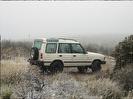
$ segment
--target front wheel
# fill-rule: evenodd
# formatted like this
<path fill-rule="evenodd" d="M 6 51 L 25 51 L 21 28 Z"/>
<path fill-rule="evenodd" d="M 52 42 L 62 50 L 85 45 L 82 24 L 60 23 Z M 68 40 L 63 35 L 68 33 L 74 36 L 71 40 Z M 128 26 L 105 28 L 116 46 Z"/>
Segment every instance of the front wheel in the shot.
<path fill-rule="evenodd" d="M 101 70 L 101 62 L 99 61 L 95 61 L 92 63 L 91 70 L 92 68 L 92 72 L 96 72 Z"/>

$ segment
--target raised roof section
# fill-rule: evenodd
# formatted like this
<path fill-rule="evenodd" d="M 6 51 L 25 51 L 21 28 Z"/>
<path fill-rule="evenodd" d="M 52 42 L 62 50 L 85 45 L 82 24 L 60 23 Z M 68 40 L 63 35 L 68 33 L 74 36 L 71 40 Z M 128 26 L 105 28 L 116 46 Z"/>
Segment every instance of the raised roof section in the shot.
<path fill-rule="evenodd" d="M 73 39 L 61 38 L 51 38 L 47 39 L 45 38 L 42 38 L 38 39 L 34 39 L 37 40 L 42 40 L 44 42 L 54 42 L 67 43 L 80 43 L 78 42 L 77 41 Z"/>
<path fill-rule="evenodd" d="M 73 39 L 62 38 L 58 38 L 60 43 L 80 43 L 75 40 Z"/>

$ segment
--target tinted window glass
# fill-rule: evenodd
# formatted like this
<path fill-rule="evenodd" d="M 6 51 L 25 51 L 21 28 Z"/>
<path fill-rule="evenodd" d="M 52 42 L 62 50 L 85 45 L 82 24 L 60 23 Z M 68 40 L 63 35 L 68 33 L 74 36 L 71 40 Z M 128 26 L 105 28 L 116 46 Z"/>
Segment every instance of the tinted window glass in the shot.
<path fill-rule="evenodd" d="M 41 49 L 42 43 L 41 41 L 34 41 L 34 47 L 35 47 L 39 49 Z"/>
<path fill-rule="evenodd" d="M 84 53 L 84 49 L 82 48 L 80 44 L 72 44 L 72 53 Z"/>
<path fill-rule="evenodd" d="M 70 44 L 65 44 L 61 43 L 63 44 L 59 44 L 59 47 L 58 52 L 61 53 L 71 53 Z"/>
<path fill-rule="evenodd" d="M 47 43 L 46 49 L 46 53 L 56 53 L 57 44 L 55 43 Z"/>

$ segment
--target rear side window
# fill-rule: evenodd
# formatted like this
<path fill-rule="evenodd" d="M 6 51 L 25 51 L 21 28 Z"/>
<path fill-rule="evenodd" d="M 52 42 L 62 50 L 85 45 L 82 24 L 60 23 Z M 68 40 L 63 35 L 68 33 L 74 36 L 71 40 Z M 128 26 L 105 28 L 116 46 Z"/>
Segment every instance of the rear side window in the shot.
<path fill-rule="evenodd" d="M 56 53 L 57 43 L 47 43 L 45 52 L 48 53 Z"/>
<path fill-rule="evenodd" d="M 39 48 L 37 49 L 41 49 L 42 43 L 42 41 L 34 41 L 34 47 Z"/>
<path fill-rule="evenodd" d="M 71 53 L 71 48 L 70 44 L 64 43 L 66 44 L 60 43 L 59 45 L 58 52 L 61 53 Z"/>

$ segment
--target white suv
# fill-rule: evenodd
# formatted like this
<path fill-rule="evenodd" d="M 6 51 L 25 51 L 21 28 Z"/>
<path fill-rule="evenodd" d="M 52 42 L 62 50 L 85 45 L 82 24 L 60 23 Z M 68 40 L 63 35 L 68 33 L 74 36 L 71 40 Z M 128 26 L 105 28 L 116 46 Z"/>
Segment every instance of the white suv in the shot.
<path fill-rule="evenodd" d="M 76 68 L 80 71 L 78 72 L 86 72 L 88 68 L 91 68 L 93 72 L 98 71 L 101 69 L 101 64 L 105 64 L 105 56 L 101 54 L 96 53 L 88 52 L 84 49 L 80 43 L 75 40 L 69 39 L 60 38 L 58 39 L 50 38 L 52 39 L 41 38 L 43 39 L 35 39 L 31 50 L 31 56 L 29 60 L 30 64 L 35 65 L 41 66 L 45 72 L 46 71 L 53 73 L 62 72 L 64 67 L 78 67 Z"/>

